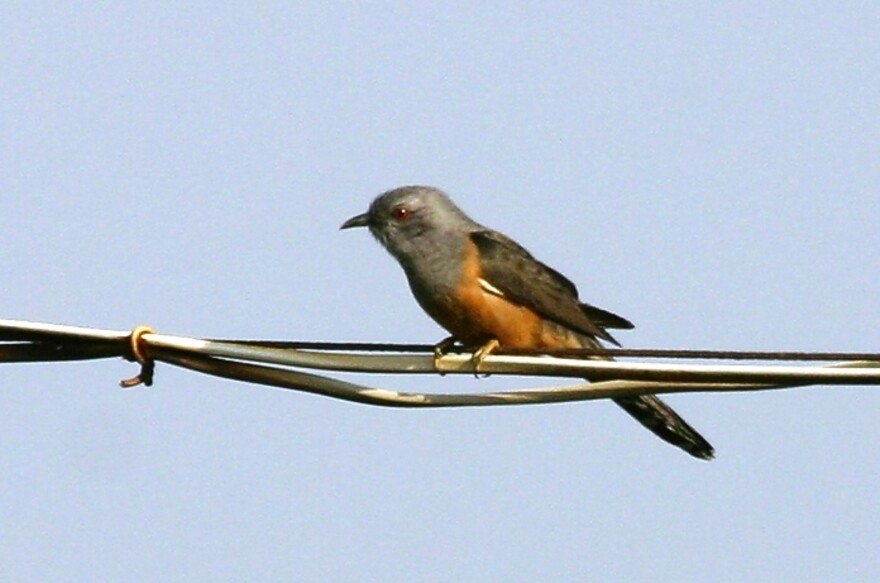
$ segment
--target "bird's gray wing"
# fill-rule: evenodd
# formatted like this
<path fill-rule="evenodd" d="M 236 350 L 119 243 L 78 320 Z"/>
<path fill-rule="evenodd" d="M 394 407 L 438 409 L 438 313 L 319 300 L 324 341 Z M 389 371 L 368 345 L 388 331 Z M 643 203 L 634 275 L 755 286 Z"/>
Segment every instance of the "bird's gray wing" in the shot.
<path fill-rule="evenodd" d="M 580 308 L 589 318 L 602 328 L 619 329 L 634 329 L 634 324 L 625 318 L 613 313 L 586 303 L 581 303 Z"/>
<path fill-rule="evenodd" d="M 513 302 L 531 309 L 544 318 L 553 321 L 577 332 L 594 337 L 620 345 L 604 328 L 633 328 L 632 324 L 622 317 L 579 301 L 577 288 L 571 281 L 557 271 L 534 258 L 527 250 L 509 238 L 495 231 L 485 230 L 471 233 L 471 239 L 478 249 L 482 275 L 488 284 Z"/>

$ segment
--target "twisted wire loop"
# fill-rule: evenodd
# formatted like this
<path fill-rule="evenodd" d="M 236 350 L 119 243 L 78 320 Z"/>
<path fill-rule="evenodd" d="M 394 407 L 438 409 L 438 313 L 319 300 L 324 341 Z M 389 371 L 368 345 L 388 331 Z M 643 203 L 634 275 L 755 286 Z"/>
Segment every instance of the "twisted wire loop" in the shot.
<path fill-rule="evenodd" d="M 141 366 L 139 374 L 133 377 L 120 381 L 120 386 L 124 388 L 131 388 L 141 384 L 152 387 L 155 369 L 155 361 L 148 355 L 147 346 L 143 339 L 144 334 L 151 334 L 155 333 L 154 329 L 145 325 L 139 325 L 134 328 L 128 338 L 128 348 L 129 352 L 123 355 L 128 360 L 138 362 Z"/>

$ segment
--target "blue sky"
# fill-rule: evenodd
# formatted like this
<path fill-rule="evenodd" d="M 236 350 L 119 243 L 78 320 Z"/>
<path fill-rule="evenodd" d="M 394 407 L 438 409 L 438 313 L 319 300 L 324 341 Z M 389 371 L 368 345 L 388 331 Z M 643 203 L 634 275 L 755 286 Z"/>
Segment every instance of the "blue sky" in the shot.
<path fill-rule="evenodd" d="M 126 329 L 145 322 L 166 333 L 209 337 L 434 342 L 444 334 L 413 302 L 399 268 L 365 232 L 338 232 L 338 225 L 387 188 L 415 182 L 443 187 L 474 219 L 503 231 L 579 284 L 583 299 L 630 318 L 638 327 L 618 337 L 630 347 L 878 351 L 880 211 L 880 11 L 870 3 L 493 3 L 477 9 L 466 3 L 239 3 L 97 3 L 74 5 L 9 2 L 0 7 L 0 142 L 5 318 Z M 669 401 L 717 447 L 717 460 L 701 464 L 652 437 L 608 402 L 440 412 L 384 410 L 210 378 L 160 365 L 155 387 L 125 391 L 115 384 L 135 371 L 129 362 L 3 365 L 4 406 L 0 419 L 0 562 L 9 581 L 119 580 L 614 581 L 870 580 L 880 569 L 878 390 L 870 387 L 828 387 L 749 394 L 670 396 Z M 535 380 L 382 376 L 357 380 L 416 391 L 472 391 L 536 385 Z"/>

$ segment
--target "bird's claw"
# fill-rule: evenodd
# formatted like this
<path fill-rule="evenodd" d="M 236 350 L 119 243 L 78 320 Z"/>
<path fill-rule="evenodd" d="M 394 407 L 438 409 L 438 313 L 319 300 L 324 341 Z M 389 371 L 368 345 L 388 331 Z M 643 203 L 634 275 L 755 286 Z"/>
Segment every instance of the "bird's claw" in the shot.
<path fill-rule="evenodd" d="M 450 336 L 437 343 L 434 348 L 433 365 L 435 370 L 440 371 L 440 359 L 451 350 L 455 343 L 455 337 Z"/>
<path fill-rule="evenodd" d="M 474 376 L 480 378 L 480 368 L 484 359 L 501 346 L 497 339 L 492 339 L 476 349 L 471 358 L 471 363 L 473 368 Z M 434 348 L 433 361 L 434 369 L 443 374 L 440 364 L 441 359 L 452 349 L 456 341 L 455 337 L 450 336 L 437 343 Z M 484 376 L 490 376 L 487 372 Z"/>
<path fill-rule="evenodd" d="M 484 359 L 491 354 L 498 348 L 500 347 L 500 342 L 496 339 L 491 339 L 476 350 L 473 354 L 471 360 L 473 367 L 475 377 L 479 378 L 480 368 Z M 484 376 L 490 376 L 487 372 Z"/>

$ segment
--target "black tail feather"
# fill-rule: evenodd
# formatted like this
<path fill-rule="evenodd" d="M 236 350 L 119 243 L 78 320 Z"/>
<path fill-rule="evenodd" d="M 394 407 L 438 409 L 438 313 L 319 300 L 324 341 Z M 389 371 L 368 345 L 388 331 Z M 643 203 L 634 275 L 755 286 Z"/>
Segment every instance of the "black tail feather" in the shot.
<path fill-rule="evenodd" d="M 657 436 L 671 444 L 676 446 L 693 456 L 702 459 L 709 460 L 714 457 L 714 449 L 709 442 L 705 439 L 673 410 L 655 395 L 646 395 L 632 398 L 618 398 L 613 400 L 629 414 Z"/>

